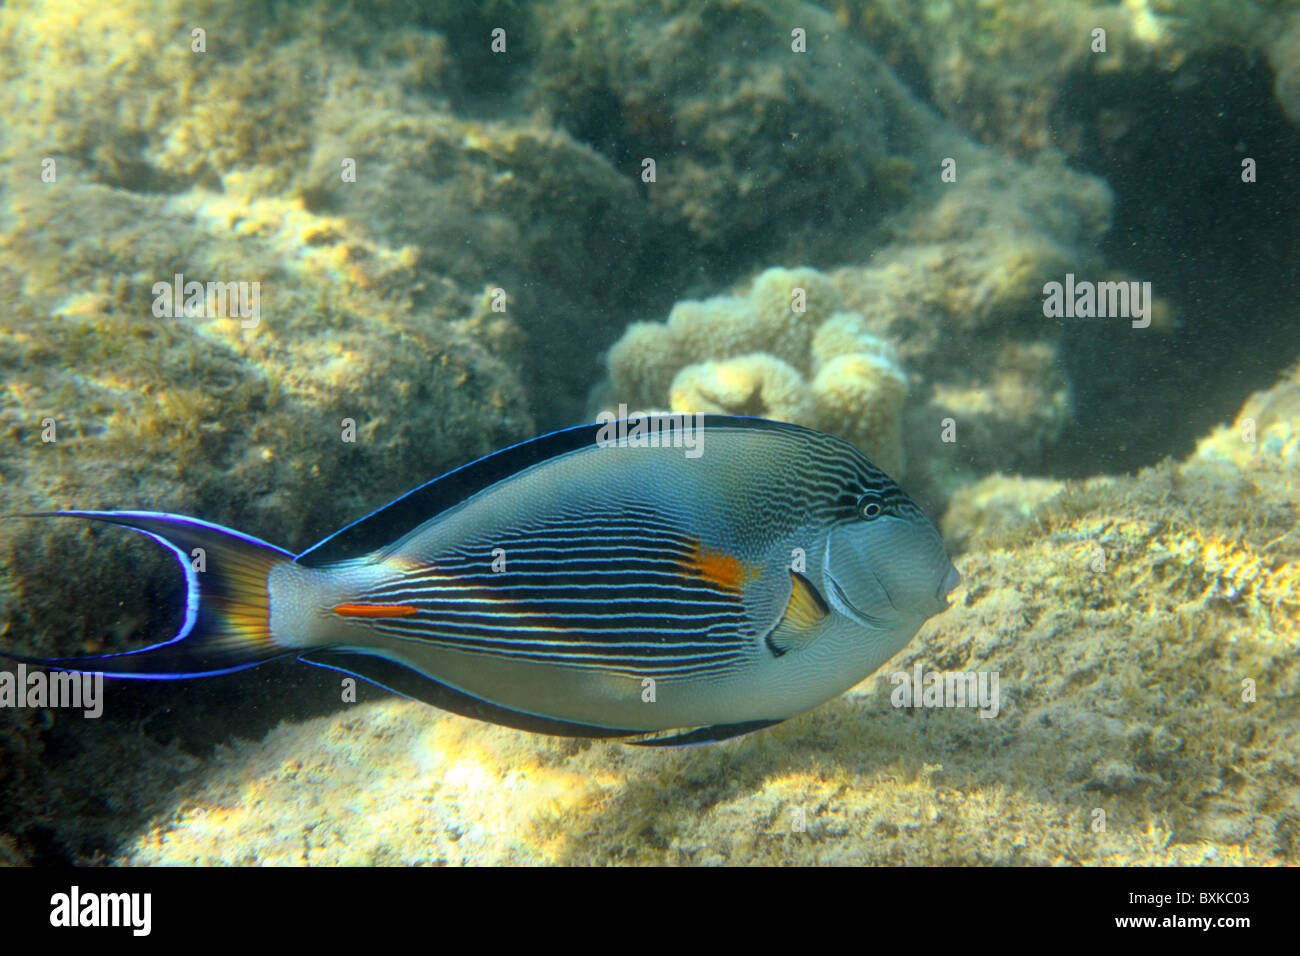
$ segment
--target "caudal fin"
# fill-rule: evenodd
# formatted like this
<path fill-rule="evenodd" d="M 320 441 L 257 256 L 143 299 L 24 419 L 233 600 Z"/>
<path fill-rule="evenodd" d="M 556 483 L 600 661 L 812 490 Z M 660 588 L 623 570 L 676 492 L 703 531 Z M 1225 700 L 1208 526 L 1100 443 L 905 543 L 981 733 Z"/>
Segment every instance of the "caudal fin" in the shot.
<path fill-rule="evenodd" d="M 163 680 L 215 675 L 240 670 L 293 652 L 274 643 L 269 628 L 270 602 L 266 581 L 273 566 L 293 560 L 288 552 L 238 532 L 192 518 L 164 513 L 140 512 L 62 511 L 14 516 L 27 518 L 68 517 L 100 521 L 141 532 L 174 552 L 184 573 L 187 591 L 184 622 L 178 634 L 170 640 L 135 651 L 91 657 L 51 659 L 36 659 L 4 654 L 0 656 L 61 670 L 103 673 L 110 676 Z"/>

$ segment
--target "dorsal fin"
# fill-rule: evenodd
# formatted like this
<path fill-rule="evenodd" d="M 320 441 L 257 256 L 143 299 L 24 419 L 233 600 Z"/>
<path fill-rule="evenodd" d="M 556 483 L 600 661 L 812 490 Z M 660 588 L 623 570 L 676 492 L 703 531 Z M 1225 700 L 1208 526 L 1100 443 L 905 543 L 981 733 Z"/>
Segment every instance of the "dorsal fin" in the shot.
<path fill-rule="evenodd" d="M 610 427 L 609 423 L 589 423 L 560 430 L 513 445 L 455 469 L 418 487 L 322 540 L 296 557 L 294 561 L 307 566 L 316 567 L 366 555 L 392 543 L 404 534 L 486 488 L 529 467 L 595 443 L 603 430 Z M 705 428 L 757 428 L 806 432 L 803 427 L 756 418 L 704 415 Z"/>

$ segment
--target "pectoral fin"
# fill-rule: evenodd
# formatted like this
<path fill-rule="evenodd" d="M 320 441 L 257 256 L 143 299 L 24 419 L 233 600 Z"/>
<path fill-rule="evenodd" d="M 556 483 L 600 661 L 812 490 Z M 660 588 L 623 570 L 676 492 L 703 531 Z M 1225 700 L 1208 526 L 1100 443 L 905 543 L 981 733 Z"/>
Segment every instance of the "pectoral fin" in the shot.
<path fill-rule="evenodd" d="M 830 614 L 829 609 L 823 597 L 808 579 L 799 573 L 791 571 L 792 591 L 788 605 L 781 619 L 766 637 L 766 645 L 775 657 L 780 657 L 791 651 L 800 649 L 815 638 L 815 628 Z"/>

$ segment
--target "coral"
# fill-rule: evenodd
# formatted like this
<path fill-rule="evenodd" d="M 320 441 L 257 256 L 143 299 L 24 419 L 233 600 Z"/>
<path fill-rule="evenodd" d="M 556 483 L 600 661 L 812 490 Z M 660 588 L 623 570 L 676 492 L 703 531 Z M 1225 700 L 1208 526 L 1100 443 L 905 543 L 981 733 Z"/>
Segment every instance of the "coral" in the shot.
<path fill-rule="evenodd" d="M 606 357 L 611 380 L 592 397 L 611 410 L 620 403 L 640 409 L 668 406 L 675 412 L 711 412 L 769 417 L 828 430 L 854 442 L 887 471 L 897 476 L 903 469 L 900 420 L 908 383 L 892 345 L 869 332 L 861 316 L 841 311 L 842 297 L 828 276 L 804 266 L 796 269 L 770 268 L 757 275 L 744 297 L 722 296 L 703 301 L 683 301 L 674 306 L 666 323 L 633 323 Z"/>
<path fill-rule="evenodd" d="M 828 277 L 811 268 L 788 269 L 770 268 L 760 273 L 752 283 L 747 299 L 754 321 L 751 332 L 757 340 L 764 343 L 765 350 L 783 360 L 807 369 L 811 336 L 841 305 L 841 296 Z M 800 297 L 799 312 L 792 306 L 796 296 Z"/>
<path fill-rule="evenodd" d="M 717 296 L 704 301 L 687 300 L 676 304 L 670 311 L 666 326 L 659 325 L 661 335 L 670 342 L 677 356 L 691 360 L 701 356 L 728 358 L 754 350 L 755 342 L 753 334 L 760 322 L 746 300 L 732 296 Z M 669 358 L 669 354 L 665 351 L 664 358 Z"/>
<path fill-rule="evenodd" d="M 806 382 L 795 368 L 771 355 L 756 353 L 731 359 L 686 366 L 675 376 L 669 391 L 670 405 L 673 410 L 765 417 L 801 424 L 811 424 L 818 421 L 818 409 Z"/>
<path fill-rule="evenodd" d="M 869 452 L 876 463 L 889 474 L 898 475 L 904 472 L 904 456 L 901 434 L 901 412 L 907 392 L 907 380 L 900 368 L 885 350 L 871 352 L 857 352 L 836 357 L 822 365 L 811 385 L 819 415 L 819 423 L 823 429 L 843 436 Z"/>
<path fill-rule="evenodd" d="M 610 351 L 609 366 L 617 369 L 618 388 L 640 397 L 660 394 L 654 375 L 662 376 L 662 365 L 707 356 L 718 359 L 735 357 L 755 350 L 755 346 L 802 371 L 807 371 L 811 335 L 841 304 L 841 296 L 826 275 L 807 267 L 795 269 L 769 268 L 756 276 L 746 297 L 718 296 L 703 301 L 687 300 L 675 304 L 665 325 L 636 323 Z M 659 373 L 640 372 L 637 366 L 644 361 L 661 364 Z"/>
<path fill-rule="evenodd" d="M 849 312 L 836 312 L 816 328 L 811 342 L 811 372 L 819 372 L 824 365 L 838 357 L 858 353 L 888 353 L 896 357 L 893 347 L 883 339 L 871 333 L 861 315 Z"/>
<path fill-rule="evenodd" d="M 631 324 L 609 350 L 606 360 L 611 373 L 610 390 L 604 405 L 622 401 L 635 408 L 647 408 L 665 403 L 673 379 L 678 371 L 692 360 L 681 344 L 679 337 L 668 330 L 663 323 L 639 322 Z M 674 307 L 672 315 L 679 316 L 677 325 L 686 324 L 680 316 L 694 314 L 707 315 L 710 310 L 702 303 L 683 302 Z M 723 311 L 725 315 L 734 314 L 737 310 L 729 304 Z"/>

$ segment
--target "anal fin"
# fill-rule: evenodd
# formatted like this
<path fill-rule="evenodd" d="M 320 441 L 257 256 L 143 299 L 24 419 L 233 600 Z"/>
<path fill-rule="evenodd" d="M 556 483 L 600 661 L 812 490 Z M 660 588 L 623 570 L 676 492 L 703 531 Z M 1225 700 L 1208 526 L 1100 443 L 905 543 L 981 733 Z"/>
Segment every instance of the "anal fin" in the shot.
<path fill-rule="evenodd" d="M 579 724 L 516 711 L 478 698 L 441 683 L 403 664 L 373 655 L 338 649 L 318 649 L 301 655 L 298 659 L 306 663 L 356 676 L 398 695 L 420 701 L 446 711 L 470 718 L 530 732 L 569 737 L 606 738 L 630 737 L 642 733 L 638 730 L 610 728 Z"/>
<path fill-rule="evenodd" d="M 638 746 L 661 746 L 672 747 L 714 742 L 730 739 L 758 731 L 781 722 L 781 718 L 729 724 L 720 724 L 696 728 L 680 729 L 641 734 L 621 742 Z"/>
<path fill-rule="evenodd" d="M 359 677 L 386 690 L 462 716 L 529 732 L 569 737 L 617 739 L 621 742 L 639 746 L 680 746 L 724 740 L 757 731 L 781 721 L 767 720 L 650 732 L 580 724 L 512 710 L 478 698 L 441 683 L 403 664 L 369 654 L 337 649 L 319 649 L 300 656 L 303 662 Z"/>

